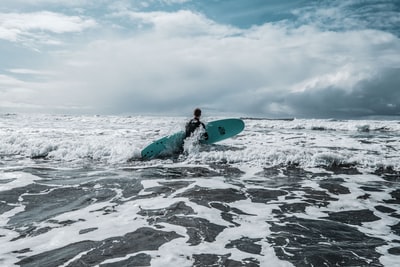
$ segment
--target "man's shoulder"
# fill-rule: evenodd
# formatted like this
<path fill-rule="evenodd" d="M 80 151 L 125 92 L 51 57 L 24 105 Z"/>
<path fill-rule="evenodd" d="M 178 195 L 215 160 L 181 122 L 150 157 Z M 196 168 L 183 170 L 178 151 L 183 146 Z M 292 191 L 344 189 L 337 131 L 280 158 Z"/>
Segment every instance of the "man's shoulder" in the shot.
<path fill-rule="evenodd" d="M 197 124 L 201 122 L 197 119 L 195 118 L 194 118 L 192 119 L 187 123 L 193 124 Z"/>

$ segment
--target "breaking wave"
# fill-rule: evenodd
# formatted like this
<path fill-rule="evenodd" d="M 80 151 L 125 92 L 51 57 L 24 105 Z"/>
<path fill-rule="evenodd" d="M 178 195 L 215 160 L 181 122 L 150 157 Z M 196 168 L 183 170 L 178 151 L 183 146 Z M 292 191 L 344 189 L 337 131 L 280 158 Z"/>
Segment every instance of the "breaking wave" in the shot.
<path fill-rule="evenodd" d="M 395 121 L 350 121 L 314 120 L 265 120 L 245 119 L 246 127 L 242 133 L 234 138 L 213 145 L 198 147 L 190 145 L 184 156 L 175 157 L 175 160 L 190 164 L 194 162 L 207 164 L 211 162 L 226 162 L 240 165 L 261 166 L 270 166 L 295 164 L 307 167 L 341 165 L 352 165 L 371 168 L 390 167 L 399 169 L 399 141 L 400 124 Z M 3 115 L 1 119 L 0 142 L 0 157 L 7 159 L 28 159 L 78 163 L 84 161 L 89 161 L 100 164 L 141 164 L 140 151 L 153 140 L 175 132 L 177 128 L 182 129 L 186 118 L 176 117 L 159 118 L 151 117 L 74 116 L 20 115 Z M 162 164 L 163 160 L 155 160 L 154 164 Z M 163 161 L 169 163 L 168 158 Z"/>

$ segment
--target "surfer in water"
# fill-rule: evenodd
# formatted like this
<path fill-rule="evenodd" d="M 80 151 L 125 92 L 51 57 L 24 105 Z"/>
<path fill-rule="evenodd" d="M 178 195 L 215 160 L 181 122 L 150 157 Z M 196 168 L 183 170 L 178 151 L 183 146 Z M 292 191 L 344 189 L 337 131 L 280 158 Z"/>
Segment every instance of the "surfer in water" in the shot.
<path fill-rule="evenodd" d="M 185 138 L 187 138 L 191 136 L 195 130 L 201 126 L 202 126 L 205 131 L 206 129 L 206 128 L 204 123 L 200 121 L 201 114 L 201 110 L 198 108 L 197 107 L 194 111 L 194 118 L 189 121 L 186 125 L 185 130 Z M 206 131 L 205 133 L 202 134 L 202 139 L 203 137 L 206 141 L 208 139 L 208 135 Z"/>

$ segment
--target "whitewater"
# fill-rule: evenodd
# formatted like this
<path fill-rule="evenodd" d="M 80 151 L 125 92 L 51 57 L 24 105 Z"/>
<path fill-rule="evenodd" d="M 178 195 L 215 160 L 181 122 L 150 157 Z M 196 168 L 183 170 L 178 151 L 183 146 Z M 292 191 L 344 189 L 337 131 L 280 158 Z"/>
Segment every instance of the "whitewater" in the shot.
<path fill-rule="evenodd" d="M 183 129 L 188 117 L 146 116 L 92 116 L 64 115 L 0 114 L 0 266 L 266 266 L 400 266 L 400 122 L 396 120 L 271 119 L 243 118 L 246 127 L 239 135 L 212 145 L 199 145 L 193 140 L 187 140 L 184 153 L 150 160 L 141 160 L 140 151 L 152 141 Z M 202 118 L 204 122 L 227 118 L 215 116 Z"/>

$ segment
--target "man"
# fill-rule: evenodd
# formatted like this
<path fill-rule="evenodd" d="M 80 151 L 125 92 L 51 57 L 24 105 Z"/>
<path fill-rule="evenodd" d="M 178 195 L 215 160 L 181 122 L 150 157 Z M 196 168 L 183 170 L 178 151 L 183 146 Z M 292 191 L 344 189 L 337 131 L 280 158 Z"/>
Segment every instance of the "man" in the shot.
<path fill-rule="evenodd" d="M 190 137 L 196 129 L 200 127 L 201 125 L 204 129 L 204 130 L 206 129 L 205 125 L 200 120 L 201 114 L 201 110 L 198 108 L 197 107 L 194 111 L 194 118 L 189 121 L 186 125 L 185 130 L 185 138 Z M 202 139 L 203 137 L 206 141 L 208 139 L 208 135 L 206 131 L 202 136 Z"/>

